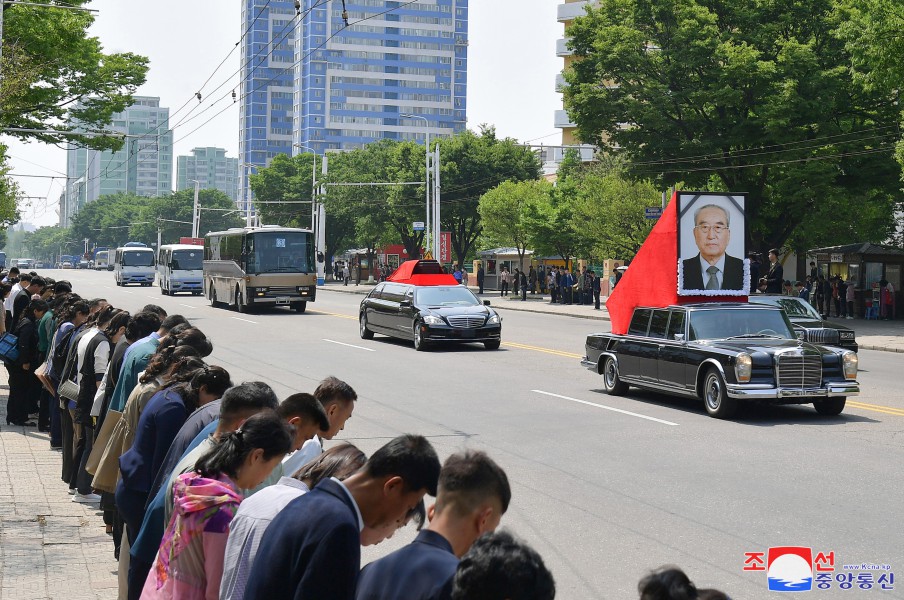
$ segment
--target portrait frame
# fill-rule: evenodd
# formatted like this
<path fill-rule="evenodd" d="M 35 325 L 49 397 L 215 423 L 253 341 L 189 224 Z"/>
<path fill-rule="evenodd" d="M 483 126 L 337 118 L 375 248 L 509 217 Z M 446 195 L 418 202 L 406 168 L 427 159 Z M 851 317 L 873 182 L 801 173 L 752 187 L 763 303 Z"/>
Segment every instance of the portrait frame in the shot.
<path fill-rule="evenodd" d="M 748 296 L 750 292 L 750 262 L 747 257 L 746 246 L 747 232 L 746 205 L 747 193 L 730 193 L 691 191 L 677 193 L 678 226 L 677 231 L 678 269 L 677 288 L 679 296 Z M 694 219 L 698 212 L 709 205 L 721 208 L 728 217 L 727 229 L 729 234 L 726 240 L 719 240 L 720 234 L 713 236 L 707 234 L 695 237 L 697 227 Z M 719 289 L 706 289 L 703 265 L 705 258 L 701 258 L 704 252 L 700 244 L 715 246 L 724 258 L 720 262 L 723 268 L 719 275 L 721 283 Z M 708 247 L 707 252 L 713 253 L 713 247 Z"/>

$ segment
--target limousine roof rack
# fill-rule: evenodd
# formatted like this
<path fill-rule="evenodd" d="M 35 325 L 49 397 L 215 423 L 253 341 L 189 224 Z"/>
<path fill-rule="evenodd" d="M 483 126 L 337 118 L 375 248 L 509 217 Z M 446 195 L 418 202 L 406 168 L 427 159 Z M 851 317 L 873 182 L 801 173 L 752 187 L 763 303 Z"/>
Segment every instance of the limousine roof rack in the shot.
<path fill-rule="evenodd" d="M 445 273 L 441 265 L 436 260 L 410 260 L 401 264 L 398 269 L 386 280 L 392 282 L 423 286 L 458 285 L 458 281 L 450 274 Z"/>

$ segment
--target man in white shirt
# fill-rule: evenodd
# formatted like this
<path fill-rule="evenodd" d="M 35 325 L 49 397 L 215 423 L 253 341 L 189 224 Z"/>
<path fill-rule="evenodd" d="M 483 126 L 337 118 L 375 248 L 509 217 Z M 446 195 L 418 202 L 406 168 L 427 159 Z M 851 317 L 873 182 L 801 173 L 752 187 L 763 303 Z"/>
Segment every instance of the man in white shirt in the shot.
<path fill-rule="evenodd" d="M 352 416 L 357 398 L 357 394 L 351 386 L 335 377 L 331 376 L 320 382 L 314 393 L 314 397 L 319 401 L 323 408 L 330 425 L 329 430 L 316 435 L 304 444 L 301 449 L 286 458 L 282 464 L 284 473 L 291 474 L 298 470 L 323 452 L 323 440 L 330 440 L 344 429 L 346 422 Z"/>

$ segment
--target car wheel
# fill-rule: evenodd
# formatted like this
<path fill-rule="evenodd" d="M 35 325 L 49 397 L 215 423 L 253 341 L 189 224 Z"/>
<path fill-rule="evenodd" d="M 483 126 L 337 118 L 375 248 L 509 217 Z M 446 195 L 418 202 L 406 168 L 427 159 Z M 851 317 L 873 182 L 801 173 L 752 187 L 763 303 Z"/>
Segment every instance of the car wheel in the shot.
<path fill-rule="evenodd" d="M 294 310 L 299 313 L 304 313 L 306 310 L 307 301 L 302 301 L 304 302 L 300 302 L 293 305 Z"/>
<path fill-rule="evenodd" d="M 501 340 L 492 340 L 484 342 L 485 348 L 485 349 L 490 350 L 496 350 L 500 347 L 501 343 Z"/>
<path fill-rule="evenodd" d="M 704 402 L 707 413 L 714 418 L 725 419 L 731 418 L 736 414 L 738 407 L 738 403 L 737 399 L 731 398 L 727 395 L 727 391 L 724 379 L 719 371 L 714 368 L 710 368 L 705 375 L 702 392 Z"/>
<path fill-rule="evenodd" d="M 361 339 L 373 339 L 375 333 L 367 328 L 367 322 L 366 313 L 361 313 L 359 317 L 359 331 Z"/>
<path fill-rule="evenodd" d="M 427 343 L 422 334 L 421 329 L 421 324 L 419 321 L 415 323 L 413 328 L 414 340 L 414 347 L 416 351 L 424 351 L 427 347 Z"/>
<path fill-rule="evenodd" d="M 815 410 L 821 415 L 828 416 L 835 416 L 840 414 L 844 409 L 846 402 L 846 397 L 841 397 L 839 398 L 831 398 L 813 402 Z"/>
<path fill-rule="evenodd" d="M 621 395 L 627 392 L 629 385 L 619 379 L 617 364 L 615 359 L 611 357 L 606 357 L 603 366 L 602 372 L 604 389 L 607 394 L 616 396 Z"/>

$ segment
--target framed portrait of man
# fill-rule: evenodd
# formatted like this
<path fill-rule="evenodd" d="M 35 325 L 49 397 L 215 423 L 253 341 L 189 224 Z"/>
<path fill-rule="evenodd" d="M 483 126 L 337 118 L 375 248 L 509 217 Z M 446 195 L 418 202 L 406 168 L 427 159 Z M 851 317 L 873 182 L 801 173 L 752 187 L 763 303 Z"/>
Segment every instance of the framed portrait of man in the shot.
<path fill-rule="evenodd" d="M 746 222 L 745 213 L 746 195 L 699 192 L 678 192 L 677 196 L 678 228 L 678 294 L 700 296 L 745 296 L 750 294 L 750 260 L 745 258 Z"/>

